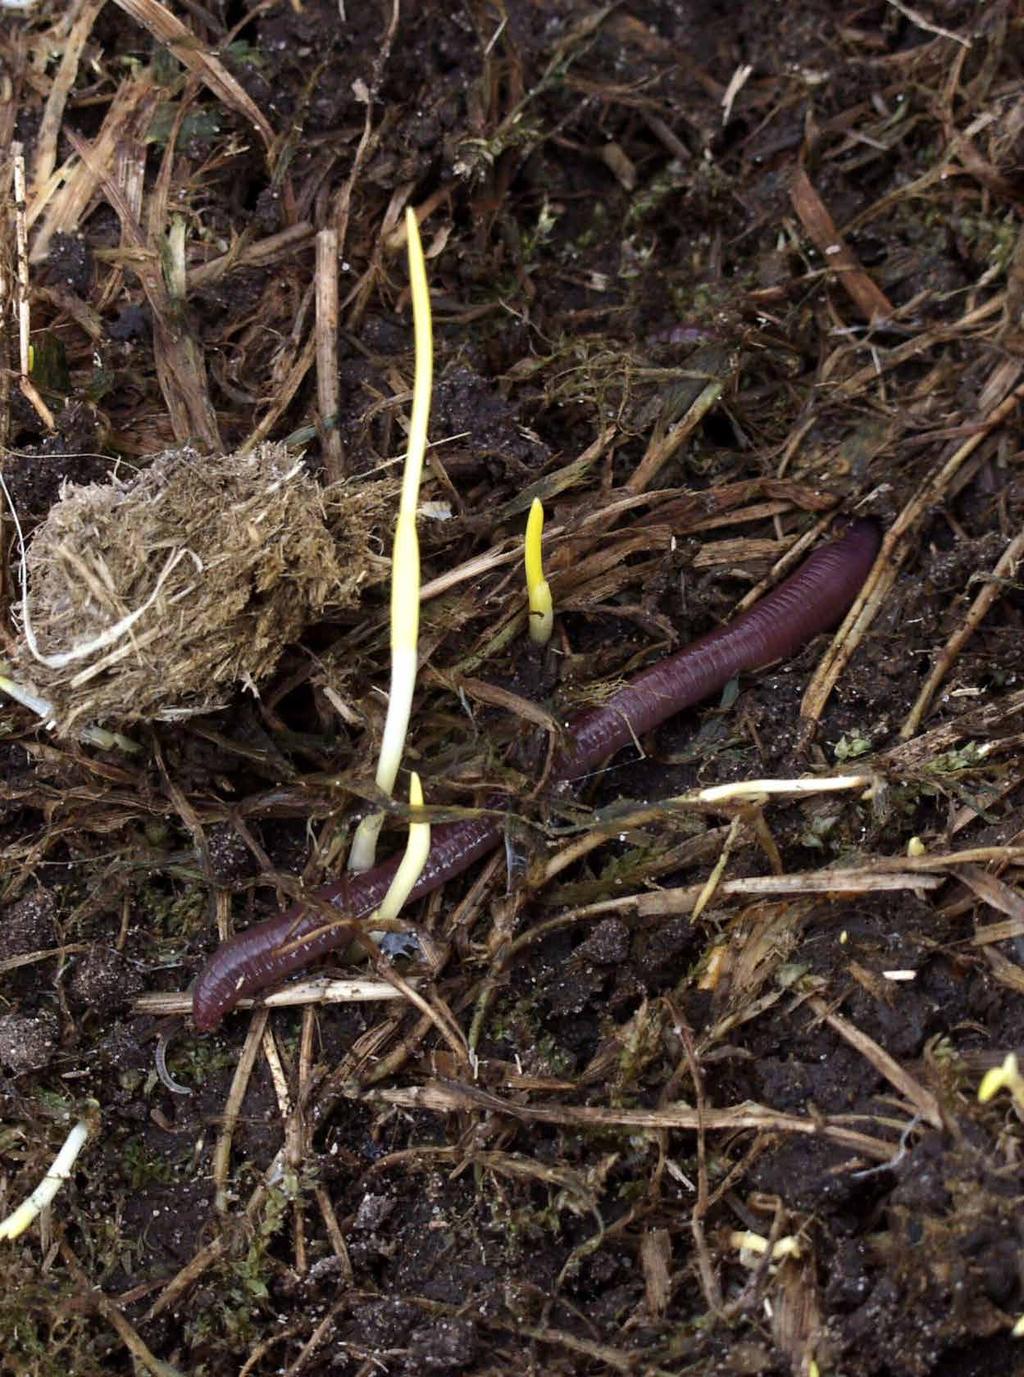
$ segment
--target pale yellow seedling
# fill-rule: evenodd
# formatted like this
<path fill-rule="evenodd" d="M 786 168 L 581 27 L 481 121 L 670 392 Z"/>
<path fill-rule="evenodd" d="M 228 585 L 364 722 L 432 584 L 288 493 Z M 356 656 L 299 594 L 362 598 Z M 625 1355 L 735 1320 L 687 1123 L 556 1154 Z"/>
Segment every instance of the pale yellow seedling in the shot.
<path fill-rule="evenodd" d="M 397 918 L 420 876 L 426 863 L 430 847 L 431 828 L 429 822 L 410 820 L 405 852 L 376 916 L 383 919 L 391 920 Z M 423 805 L 423 795 L 419 775 L 412 771 L 410 778 L 409 802 L 412 809 L 421 809 Z"/>
<path fill-rule="evenodd" d="M 788 1236 L 778 1239 L 772 1246 L 767 1238 L 750 1230 L 731 1232 L 729 1238 L 730 1246 L 752 1256 L 760 1256 L 766 1253 L 771 1246 L 771 1260 L 777 1262 L 789 1258 L 799 1259 L 802 1253 L 796 1237 Z"/>
<path fill-rule="evenodd" d="M 1008 1090 L 1018 1110 L 1024 1112 L 1024 1077 L 1020 1073 L 1017 1056 L 1010 1052 L 999 1067 L 994 1067 L 987 1072 L 980 1083 L 977 1094 L 979 1102 L 985 1103 L 993 1099 L 998 1092 L 1004 1089 Z"/>
<path fill-rule="evenodd" d="M 377 787 L 388 796 L 392 794 L 401 762 L 410 717 L 417 672 L 420 583 L 420 564 L 416 515 L 427 436 L 432 386 L 432 335 L 430 303 L 424 258 L 415 214 L 411 208 L 405 212 L 415 341 L 415 367 L 412 410 L 398 517 L 396 522 L 391 575 L 391 676 L 388 706 L 376 776 Z M 348 863 L 350 870 L 359 871 L 373 867 L 383 815 L 375 812 L 362 819 L 354 837 Z"/>
<path fill-rule="evenodd" d="M 544 511 L 540 499 L 534 498 L 528 518 L 524 547 L 524 559 L 529 608 L 529 630 L 531 638 L 537 645 L 545 645 L 550 638 L 553 626 L 553 608 L 551 592 L 544 575 L 542 557 L 542 538 L 544 519 Z"/>
<path fill-rule="evenodd" d="M 90 1126 L 86 1119 L 81 1119 L 74 1125 L 56 1158 L 40 1183 L 26 1200 L 4 1219 L 0 1223 L 0 1240 L 15 1240 L 29 1228 L 43 1210 L 52 1203 L 63 1184 L 69 1179 L 76 1160 L 89 1136 Z"/>

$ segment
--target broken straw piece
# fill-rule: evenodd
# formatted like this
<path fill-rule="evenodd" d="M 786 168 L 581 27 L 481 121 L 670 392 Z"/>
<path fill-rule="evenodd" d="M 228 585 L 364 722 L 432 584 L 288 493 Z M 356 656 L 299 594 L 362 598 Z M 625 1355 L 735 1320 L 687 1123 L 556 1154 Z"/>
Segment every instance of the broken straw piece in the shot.
<path fill-rule="evenodd" d="M 0 674 L 0 690 L 38 716 L 42 721 L 43 726 L 52 730 L 56 725 L 56 721 L 53 706 L 46 700 L 27 690 L 4 674 Z M 119 733 L 92 725 L 83 727 L 79 732 L 79 737 L 84 743 L 106 750 L 118 749 L 129 754 L 139 752 L 141 748 L 137 743 Z"/>

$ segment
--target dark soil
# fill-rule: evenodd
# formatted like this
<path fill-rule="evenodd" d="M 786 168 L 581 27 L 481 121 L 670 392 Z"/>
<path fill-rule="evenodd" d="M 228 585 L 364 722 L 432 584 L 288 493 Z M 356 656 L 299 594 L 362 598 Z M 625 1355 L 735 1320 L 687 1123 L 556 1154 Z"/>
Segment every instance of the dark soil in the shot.
<path fill-rule="evenodd" d="M 1024 394 L 1024 13 L 1016 2 L 834 3 L 476 0 L 461 4 L 290 0 L 39 4 L 0 22 L 0 150 L 21 139 L 28 171 L 32 387 L 20 387 L 15 300 L 3 302 L 2 473 L 28 536 L 68 482 L 133 471 L 172 445 L 231 450 L 263 438 L 290 442 L 317 477 L 388 494 L 405 441 L 413 356 L 401 213 L 420 210 L 434 306 L 436 386 L 420 530 L 425 584 L 492 554 L 423 603 L 422 672 L 408 752 L 434 805 L 473 805 L 501 786 L 513 801 L 508 852 L 409 913 L 420 939 L 394 961 L 425 998 L 236 1013 L 211 1037 L 144 998 L 184 991 L 220 939 L 336 871 L 373 776 L 388 670 L 386 562 L 365 569 L 361 602 L 308 627 L 255 695 L 241 684 L 217 713 L 134 725 L 131 757 L 48 733 L 20 706 L 0 714 L 0 1216 L 32 1191 L 79 1115 L 93 1133 L 52 1209 L 0 1254 L 0 1372 L 15 1374 L 630 1374 L 971 1377 L 1024 1371 L 1013 1327 L 1024 1312 L 1024 1101 L 976 1099 L 983 1072 L 1024 1049 L 1024 708 L 1020 664 L 1024 601 L 1012 557 L 982 618 L 966 619 L 1024 519 L 1019 400 Z M 668 724 L 569 801 L 537 797 L 546 743 L 512 708 L 516 694 L 561 718 L 664 650 L 716 625 L 831 513 L 871 514 L 889 530 L 887 578 L 828 693 L 818 693 L 827 637 Z M 557 632 L 545 651 L 525 639 L 517 545 L 533 494 L 545 498 Z M 338 230 L 337 414 L 324 416 L 316 349 L 314 232 Z M 664 802 L 708 784 L 859 772 L 873 786 L 712 808 Z M 4 639 L 17 643 L 18 549 L 4 515 Z M 904 723 L 944 646 L 968 632 L 920 720 Z M 8 288 L 18 259 L 13 202 L 5 211 L 1 259 Z M 142 24 L 156 16 L 184 26 L 176 56 Z M 789 876 L 773 893 L 734 882 Z"/>

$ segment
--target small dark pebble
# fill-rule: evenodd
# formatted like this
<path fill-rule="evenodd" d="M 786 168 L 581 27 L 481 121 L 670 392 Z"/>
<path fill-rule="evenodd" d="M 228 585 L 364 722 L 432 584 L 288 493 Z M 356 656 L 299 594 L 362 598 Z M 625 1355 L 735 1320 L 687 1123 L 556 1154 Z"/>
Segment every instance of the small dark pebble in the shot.
<path fill-rule="evenodd" d="M 92 281 L 92 256 L 90 248 L 81 234 L 56 233 L 53 237 L 48 255 L 47 265 L 51 279 L 57 286 L 68 288 L 79 295 L 86 295 Z"/>
<path fill-rule="evenodd" d="M 0 1063 L 17 1075 L 41 1069 L 49 1064 L 57 1050 L 59 1029 L 56 1015 L 46 1012 L 29 1015 L 10 1013 L 0 1017 Z"/>
<path fill-rule="evenodd" d="M 107 325 L 107 335 L 111 340 L 123 342 L 145 338 L 149 333 L 149 316 L 144 308 L 135 304 L 130 304 L 120 308 L 116 318 Z"/>
<path fill-rule="evenodd" d="M 406 1366 L 408 1372 L 451 1372 L 470 1364 L 478 1352 L 478 1340 L 474 1327 L 467 1321 L 455 1319 L 442 1319 L 415 1329 L 408 1340 L 411 1354 Z"/>
<path fill-rule="evenodd" d="M 642 974 L 655 986 L 670 983 L 696 944 L 694 929 L 688 918 L 681 917 L 670 920 L 650 935 L 640 955 L 638 963 Z"/>
<path fill-rule="evenodd" d="M 42 888 L 36 888 L 5 909 L 0 919 L 0 959 L 7 959 L 32 952 L 52 948 L 56 943 L 56 903 L 52 892 Z"/>
<path fill-rule="evenodd" d="M 408 1335 L 420 1316 L 420 1312 L 413 1304 L 397 1299 L 386 1299 L 355 1308 L 353 1314 L 352 1337 L 361 1344 L 371 1349 L 395 1348 L 404 1345 Z"/>
<path fill-rule="evenodd" d="M 207 849 L 210 867 L 210 878 L 216 883 L 226 885 L 252 876 L 257 870 L 256 860 L 249 848 L 233 826 L 228 823 L 217 823 L 208 828 L 206 833 Z"/>
<path fill-rule="evenodd" d="M 609 918 L 599 923 L 587 938 L 576 950 L 575 955 L 599 966 L 606 965 L 614 965 L 622 962 L 628 957 L 630 941 L 630 929 L 621 919 Z"/>
<path fill-rule="evenodd" d="M 367 1194 L 360 1203 L 352 1226 L 353 1230 L 375 1231 L 384 1223 L 395 1207 L 395 1200 L 388 1196 L 372 1194 Z"/>
<path fill-rule="evenodd" d="M 121 954 L 107 947 L 95 946 L 76 965 L 69 983 L 69 997 L 78 1012 L 94 1012 L 101 1015 L 110 1015 L 141 991 L 143 983 L 141 975 Z"/>

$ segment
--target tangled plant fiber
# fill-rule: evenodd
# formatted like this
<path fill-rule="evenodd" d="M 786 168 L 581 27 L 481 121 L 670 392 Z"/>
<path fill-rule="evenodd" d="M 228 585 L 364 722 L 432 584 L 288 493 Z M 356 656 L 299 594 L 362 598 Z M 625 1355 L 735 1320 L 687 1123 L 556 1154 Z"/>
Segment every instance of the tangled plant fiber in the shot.
<path fill-rule="evenodd" d="M 292 452 L 277 444 L 263 444 L 251 452 L 208 457 L 188 448 L 165 451 L 132 480 L 67 487 L 31 540 L 26 553 L 27 605 L 23 604 L 18 678 L 52 703 L 59 732 L 69 733 L 80 723 L 127 722 L 205 711 L 219 704 L 231 684 L 256 684 L 273 670 L 284 648 L 328 605 L 352 605 L 371 561 L 368 540 L 377 502 L 364 488 L 340 488 L 324 493 Z"/>

